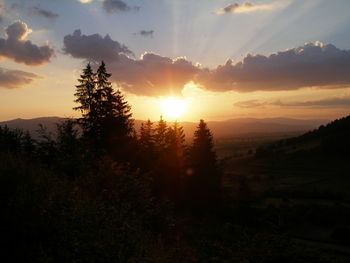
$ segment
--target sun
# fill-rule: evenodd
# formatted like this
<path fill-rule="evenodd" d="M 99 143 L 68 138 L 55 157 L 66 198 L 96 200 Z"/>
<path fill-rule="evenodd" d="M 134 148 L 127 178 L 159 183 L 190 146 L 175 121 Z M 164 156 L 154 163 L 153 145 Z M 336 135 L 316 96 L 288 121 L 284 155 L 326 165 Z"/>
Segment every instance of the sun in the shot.
<path fill-rule="evenodd" d="M 185 113 L 187 109 L 187 104 L 185 100 L 173 98 L 174 97 L 168 97 L 170 98 L 163 99 L 160 104 L 160 107 L 162 115 L 167 118 L 177 119 Z"/>

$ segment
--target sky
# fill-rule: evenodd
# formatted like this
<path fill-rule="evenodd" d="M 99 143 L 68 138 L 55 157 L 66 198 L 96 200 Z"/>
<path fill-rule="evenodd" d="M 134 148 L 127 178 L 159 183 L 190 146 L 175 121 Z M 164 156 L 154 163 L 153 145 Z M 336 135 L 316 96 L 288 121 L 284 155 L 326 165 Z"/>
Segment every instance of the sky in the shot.
<path fill-rule="evenodd" d="M 0 121 L 18 118 L 30 118 L 46 116 L 79 117 L 79 112 L 73 111 L 75 87 L 82 70 L 88 62 L 97 65 L 103 60 L 112 76 L 113 86 L 122 90 L 131 106 L 134 118 L 157 120 L 161 114 L 161 104 L 170 96 L 186 101 L 187 110 L 179 121 L 224 120 L 236 118 L 256 118 L 285 117 L 303 119 L 334 119 L 350 114 L 350 0 L 251 0 L 247 1 L 233 0 L 21 0 L 0 0 Z"/>

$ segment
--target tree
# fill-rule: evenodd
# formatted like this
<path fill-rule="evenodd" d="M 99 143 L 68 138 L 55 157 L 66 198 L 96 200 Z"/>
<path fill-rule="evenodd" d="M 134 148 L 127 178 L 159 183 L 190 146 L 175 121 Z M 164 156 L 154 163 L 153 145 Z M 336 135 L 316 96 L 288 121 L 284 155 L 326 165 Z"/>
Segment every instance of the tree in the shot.
<path fill-rule="evenodd" d="M 96 96 L 98 103 L 99 108 L 98 106 L 99 113 L 101 117 L 106 117 L 113 116 L 114 110 L 115 110 L 116 100 L 115 96 L 114 91 L 111 84 L 112 83 L 107 80 L 111 77 L 111 74 L 107 72 L 105 65 L 106 64 L 102 61 L 98 69 L 97 70 L 95 84 L 96 82 Z"/>
<path fill-rule="evenodd" d="M 153 123 L 148 119 L 147 122 L 141 124 L 140 133 L 139 143 L 141 148 L 146 152 L 154 152 L 155 142 L 155 136 L 153 127 Z"/>
<path fill-rule="evenodd" d="M 27 156 L 31 156 L 33 155 L 35 151 L 35 147 L 34 142 L 35 142 L 31 136 L 29 132 L 30 131 L 26 131 L 22 139 L 22 149 L 23 153 Z"/>
<path fill-rule="evenodd" d="M 79 106 L 72 108 L 81 112 L 82 116 L 79 120 L 79 122 L 82 126 L 85 135 L 92 137 L 100 136 L 97 133 L 97 127 L 98 111 L 97 102 L 98 100 L 96 92 L 95 79 L 95 75 L 92 70 L 89 62 L 78 80 L 80 84 L 76 86 L 76 93 L 73 95 L 77 98 L 74 101 L 79 104 Z"/>
<path fill-rule="evenodd" d="M 140 133 L 138 142 L 139 150 L 138 152 L 139 154 L 140 167 L 148 171 L 153 169 L 155 164 L 156 159 L 155 142 L 155 129 L 153 128 L 153 124 L 149 119 L 146 123 L 141 123 Z"/>
<path fill-rule="evenodd" d="M 194 139 L 189 151 L 188 162 L 189 160 L 189 168 L 192 174 L 190 182 L 190 187 L 192 199 L 198 206 L 213 204 L 219 198 L 220 190 L 220 174 L 217 163 L 216 155 L 213 149 L 213 138 L 212 134 L 204 120 L 201 120 L 194 134 Z"/>
<path fill-rule="evenodd" d="M 80 84 L 76 86 L 75 101 L 80 104 L 75 110 L 80 110 L 82 114 L 82 118 L 78 120 L 83 130 L 83 136 L 88 142 L 90 152 L 95 152 L 99 154 L 103 153 L 114 154 L 117 159 L 122 156 L 125 151 L 130 147 L 132 138 L 133 124 L 131 109 L 120 90 L 115 92 L 111 84 L 108 80 L 112 75 L 107 72 L 104 61 L 102 61 L 95 75 L 88 63 L 82 74 L 78 80 Z"/>
<path fill-rule="evenodd" d="M 166 138 L 167 148 L 164 156 L 165 162 L 165 168 L 168 177 L 166 181 L 167 190 L 171 198 L 178 204 L 182 205 L 184 197 L 184 189 L 185 181 L 184 183 L 185 161 L 184 157 L 185 147 L 185 135 L 183 129 L 176 120 L 171 127 L 169 127 L 167 131 Z"/>
<path fill-rule="evenodd" d="M 80 171 L 81 161 L 81 157 L 80 140 L 78 137 L 78 131 L 76 128 L 76 123 L 73 119 L 69 119 L 57 124 L 56 123 L 57 136 L 56 140 L 57 154 L 57 165 L 60 171 L 70 178 L 74 178 L 78 176 Z"/>
<path fill-rule="evenodd" d="M 164 152 L 167 143 L 166 142 L 167 125 L 166 121 L 163 120 L 162 116 L 160 116 L 160 119 L 155 130 L 155 141 L 157 149 L 157 152 L 160 153 Z"/>
<path fill-rule="evenodd" d="M 174 161 L 179 161 L 183 159 L 185 144 L 185 135 L 183 129 L 184 128 L 180 126 L 176 120 L 172 126 L 168 128 L 166 135 L 166 143 L 168 152 L 172 153 L 173 157 L 174 157 Z"/>

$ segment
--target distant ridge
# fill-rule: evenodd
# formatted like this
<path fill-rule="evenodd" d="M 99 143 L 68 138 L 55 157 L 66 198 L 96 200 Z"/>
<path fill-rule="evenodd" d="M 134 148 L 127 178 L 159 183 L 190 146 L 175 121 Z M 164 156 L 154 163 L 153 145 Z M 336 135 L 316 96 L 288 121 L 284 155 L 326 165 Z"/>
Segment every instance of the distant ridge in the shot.
<path fill-rule="evenodd" d="M 318 152 L 328 156 L 328 155 L 332 155 L 336 156 L 340 155 L 345 156 L 349 156 L 350 152 L 350 114 L 349 116 L 341 118 L 334 120 L 311 131 L 305 133 L 299 136 L 283 140 L 272 144 L 264 150 L 266 150 L 270 152 L 274 152 L 281 153 L 279 152 L 290 153 L 302 151 L 309 151 Z"/>
<path fill-rule="evenodd" d="M 286 118 L 265 118 L 261 119 L 253 118 L 240 118 L 238 119 L 232 119 L 224 121 L 209 121 L 208 125 L 213 133 L 215 138 L 227 138 L 239 136 L 250 136 L 274 133 L 287 133 L 300 132 L 300 134 L 313 130 L 324 124 L 328 123 L 329 120 L 316 119 L 312 120 L 305 120 Z M 38 129 L 38 125 L 42 124 L 48 128 L 48 130 L 54 130 L 55 124 L 63 121 L 67 118 L 58 117 L 54 116 L 55 117 L 42 117 L 30 119 L 21 119 L 21 118 L 0 122 L 0 126 L 6 125 L 11 128 L 17 128 L 30 131 L 32 134 Z M 180 122 L 184 129 L 186 136 L 190 138 L 198 125 L 197 122 Z M 138 131 L 143 120 L 135 120 L 135 127 Z"/>

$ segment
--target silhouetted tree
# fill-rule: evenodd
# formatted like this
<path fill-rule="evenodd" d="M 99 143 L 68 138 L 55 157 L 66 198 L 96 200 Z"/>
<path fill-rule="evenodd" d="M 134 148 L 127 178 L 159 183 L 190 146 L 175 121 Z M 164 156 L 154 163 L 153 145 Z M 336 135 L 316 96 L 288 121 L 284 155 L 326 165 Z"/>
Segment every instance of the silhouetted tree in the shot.
<path fill-rule="evenodd" d="M 24 134 L 24 136 L 22 138 L 22 149 L 23 153 L 27 156 L 32 156 L 34 154 L 35 150 L 35 142 L 29 132 L 30 131 L 26 131 Z"/>
<path fill-rule="evenodd" d="M 167 143 L 166 141 L 167 125 L 166 121 L 163 120 L 162 116 L 160 116 L 160 119 L 158 123 L 157 122 L 157 126 L 155 129 L 155 141 L 157 149 L 157 152 L 160 153 L 164 152 Z"/>
<path fill-rule="evenodd" d="M 38 134 L 37 149 L 39 157 L 43 162 L 44 163 L 49 166 L 53 165 L 56 161 L 57 156 L 57 152 L 56 141 L 54 140 L 52 132 L 48 131 L 47 127 L 39 123 L 39 127 L 36 131 Z"/>
<path fill-rule="evenodd" d="M 190 188 L 192 200 L 196 202 L 196 205 L 203 206 L 213 204 L 219 198 L 220 192 L 220 174 L 217 163 L 216 155 L 213 149 L 213 138 L 212 134 L 204 120 L 201 120 L 194 134 L 193 144 L 190 146 L 188 159 L 189 161 L 189 169 L 191 176 Z"/>
<path fill-rule="evenodd" d="M 183 200 L 184 196 L 184 179 L 185 161 L 184 157 L 185 147 L 185 135 L 182 127 L 175 121 L 172 126 L 168 127 L 166 135 L 166 151 L 164 155 L 164 163 L 167 176 L 166 181 L 166 189 L 170 197 L 176 202 L 180 204 Z"/>
<path fill-rule="evenodd" d="M 142 168 L 148 171 L 152 170 L 154 168 L 157 156 L 155 146 L 156 148 L 155 139 L 155 129 L 153 128 L 153 124 L 149 119 L 146 123 L 141 123 L 140 131 L 139 132 L 139 139 L 137 140 L 139 149 L 138 152 L 139 156 L 138 157 L 140 168 Z"/>
<path fill-rule="evenodd" d="M 79 170 L 81 163 L 81 145 L 80 147 L 81 142 L 78 137 L 78 131 L 75 126 L 77 125 L 74 120 L 69 119 L 61 123 L 56 124 L 57 134 L 56 142 L 57 152 L 58 157 L 57 164 L 60 170 L 66 175 L 71 178 L 76 178 L 79 174 Z"/>
<path fill-rule="evenodd" d="M 107 71 L 103 60 L 98 69 L 96 75 L 89 64 L 87 65 L 79 79 L 80 84 L 76 86 L 77 90 L 75 94 L 76 100 L 74 101 L 81 104 L 73 109 L 81 111 L 82 117 L 79 121 L 83 130 L 83 136 L 89 143 L 89 150 L 101 154 L 106 153 L 113 154 L 117 160 L 126 160 L 131 156 L 130 147 L 134 145 L 132 140 L 133 124 L 131 109 L 120 90 L 114 91 L 111 84 L 108 80 L 111 76 Z"/>
<path fill-rule="evenodd" d="M 21 142 L 23 135 L 23 131 L 19 129 L 12 129 L 8 128 L 6 125 L 3 127 L 0 126 L 0 151 L 5 152 L 19 153 L 21 150 Z"/>
<path fill-rule="evenodd" d="M 153 124 L 148 118 L 147 122 L 141 124 L 140 133 L 139 143 L 142 148 L 146 150 L 144 151 L 154 151 L 155 143 L 155 136 L 154 131 Z"/>
<path fill-rule="evenodd" d="M 95 76 L 89 62 L 78 80 L 80 84 L 76 86 L 76 93 L 73 95 L 76 97 L 75 102 L 79 104 L 79 106 L 72 108 L 81 112 L 83 118 L 77 119 L 82 127 L 85 136 L 98 141 L 101 136 L 98 131 L 98 123 L 99 111 L 98 102 L 99 98 L 96 89 L 95 80 Z"/>
<path fill-rule="evenodd" d="M 122 161 L 133 162 L 134 160 L 135 143 L 133 130 L 133 126 L 134 122 L 132 118 L 131 107 L 125 99 L 124 95 L 122 94 L 120 90 L 117 90 L 114 95 L 115 97 L 115 106 L 113 111 L 113 115 L 110 115 L 106 121 L 106 126 L 108 142 L 108 152 L 112 153 L 117 160 Z"/>

